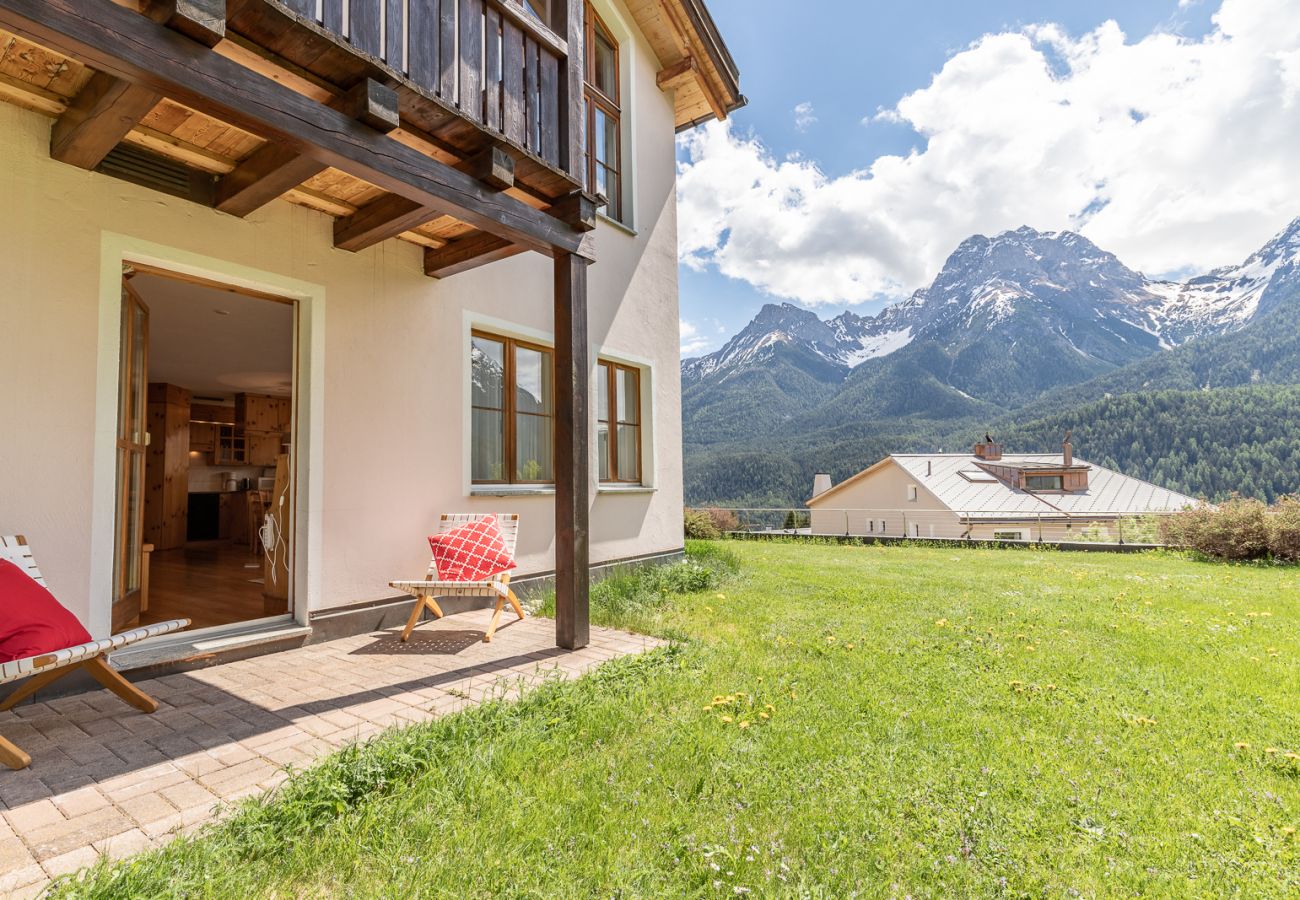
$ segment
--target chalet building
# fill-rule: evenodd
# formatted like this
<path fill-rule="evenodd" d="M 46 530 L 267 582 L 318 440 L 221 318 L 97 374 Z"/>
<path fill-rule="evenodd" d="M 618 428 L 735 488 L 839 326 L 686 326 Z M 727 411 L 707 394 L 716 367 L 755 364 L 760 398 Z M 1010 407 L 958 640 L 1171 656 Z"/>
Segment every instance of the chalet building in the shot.
<path fill-rule="evenodd" d="M 559 646 L 585 645 L 590 565 L 673 556 L 683 548 L 674 134 L 742 106 L 737 67 L 700 0 L 0 0 L 0 262 L 2 270 L 0 534 L 25 534 L 54 592 L 98 637 L 159 618 L 191 617 L 190 650 L 400 623 L 412 602 L 387 583 L 424 576 L 440 513 L 518 513 L 518 578 L 554 576 Z"/>
<path fill-rule="evenodd" d="M 809 502 L 812 534 L 991 540 L 1064 541 L 1083 539 L 1123 540 L 1122 520 L 1153 514 L 1168 514 L 1198 503 L 1196 499 L 1076 458 L 1068 434 L 1060 454 L 1004 454 L 1002 446 L 990 438 L 975 445 L 972 454 L 893 454 L 834 486 L 826 475 L 818 475 Z"/>

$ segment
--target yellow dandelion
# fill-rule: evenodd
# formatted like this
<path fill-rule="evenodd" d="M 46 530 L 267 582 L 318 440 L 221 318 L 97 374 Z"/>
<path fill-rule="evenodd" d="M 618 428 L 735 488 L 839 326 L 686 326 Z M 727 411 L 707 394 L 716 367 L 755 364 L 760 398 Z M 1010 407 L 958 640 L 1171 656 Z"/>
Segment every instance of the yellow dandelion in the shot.
<path fill-rule="evenodd" d="M 796 693 L 792 690 L 789 695 L 791 700 L 795 700 L 796 698 Z"/>
<path fill-rule="evenodd" d="M 761 711 L 759 714 L 760 718 L 764 720 L 768 720 L 770 718 L 770 714 L 766 711 Z"/>
<path fill-rule="evenodd" d="M 1029 652 L 1034 652 L 1037 648 L 1033 645 L 1027 645 L 1025 649 Z"/>
<path fill-rule="evenodd" d="M 1264 748 L 1264 753 L 1269 755 L 1273 755 L 1278 752 L 1277 748 L 1272 747 Z"/>
<path fill-rule="evenodd" d="M 935 621 L 935 626 L 941 628 L 947 626 L 947 619 L 942 618 Z"/>
<path fill-rule="evenodd" d="M 1293 752 L 1286 752 L 1284 755 L 1285 758 L 1295 760 L 1300 758 L 1300 753 Z"/>
<path fill-rule="evenodd" d="M 1252 661 L 1260 661 L 1260 658 L 1256 656 L 1251 656 L 1249 659 Z"/>
<path fill-rule="evenodd" d="M 828 643 L 832 643 L 836 641 L 836 639 L 834 635 L 830 635 L 826 637 L 826 642 Z"/>
<path fill-rule="evenodd" d="M 1013 680 L 1009 683 L 1011 687 L 1016 687 L 1022 685 L 1022 682 L 1019 680 Z"/>
<path fill-rule="evenodd" d="M 1291 826 L 1283 826 L 1281 830 L 1286 835 L 1290 836 L 1296 834 L 1296 828 Z"/>
<path fill-rule="evenodd" d="M 750 723 L 746 720 L 742 720 L 742 721 L 738 723 L 738 727 L 742 729 L 746 729 L 750 727 Z"/>
<path fill-rule="evenodd" d="M 720 717 L 720 721 L 725 724 L 729 724 L 733 721 L 732 717 L 728 715 L 724 715 Z"/>
<path fill-rule="evenodd" d="M 1241 750 L 1245 749 L 1249 749 L 1250 745 L 1248 742 L 1239 741 L 1234 744 L 1234 748 Z"/>
<path fill-rule="evenodd" d="M 703 711 L 707 712 L 711 712 L 714 708 L 712 704 L 703 707 Z"/>
<path fill-rule="evenodd" d="M 1050 684 L 1046 685 L 1046 690 L 1052 691 L 1056 690 L 1056 685 L 1054 684 Z"/>
<path fill-rule="evenodd" d="M 1277 648 L 1275 647 L 1268 647 L 1270 648 L 1266 648 L 1266 652 L 1271 654 L 1279 652 Z"/>
<path fill-rule="evenodd" d="M 765 705 L 765 709 L 770 712 L 774 712 L 775 711 L 775 707 L 771 704 L 770 703 Z"/>
<path fill-rule="evenodd" d="M 716 598 L 721 600 L 726 598 L 724 594 L 718 594 L 717 593 Z"/>
<path fill-rule="evenodd" d="M 723 695 L 714 695 L 712 702 L 718 704 L 725 702 L 725 699 Z"/>
<path fill-rule="evenodd" d="M 855 644 L 851 642 L 846 644 L 846 648 L 850 650 L 854 649 Z"/>

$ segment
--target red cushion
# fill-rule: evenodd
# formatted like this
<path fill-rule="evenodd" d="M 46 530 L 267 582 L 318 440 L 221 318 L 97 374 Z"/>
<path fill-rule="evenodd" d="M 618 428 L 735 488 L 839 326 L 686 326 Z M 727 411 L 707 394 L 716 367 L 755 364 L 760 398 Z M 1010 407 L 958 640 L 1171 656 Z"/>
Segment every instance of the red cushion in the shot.
<path fill-rule="evenodd" d="M 9 560 L 0 559 L 0 662 L 7 662 L 70 648 L 90 641 L 91 637 L 76 617 L 60 604 L 51 593 Z"/>
<path fill-rule="evenodd" d="M 516 563 L 508 550 L 494 514 L 428 538 L 440 581 L 481 581 L 514 568 Z"/>

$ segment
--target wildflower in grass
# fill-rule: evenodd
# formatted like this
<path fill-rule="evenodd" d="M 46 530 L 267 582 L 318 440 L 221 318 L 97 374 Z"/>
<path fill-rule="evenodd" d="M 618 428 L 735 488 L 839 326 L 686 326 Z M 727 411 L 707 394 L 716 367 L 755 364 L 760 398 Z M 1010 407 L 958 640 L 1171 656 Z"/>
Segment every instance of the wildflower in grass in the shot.
<path fill-rule="evenodd" d="M 1277 748 L 1272 747 L 1268 747 L 1264 749 L 1264 753 L 1268 755 L 1274 755 L 1278 752 Z"/>
<path fill-rule="evenodd" d="M 765 709 L 770 712 L 774 712 L 775 711 L 775 707 L 771 704 L 770 703 L 765 705 Z"/>
<path fill-rule="evenodd" d="M 941 628 L 946 627 L 948 623 L 946 618 L 942 618 L 935 621 L 935 626 Z"/>
<path fill-rule="evenodd" d="M 770 713 L 766 711 L 760 711 L 759 715 L 761 719 L 766 720 L 770 719 Z"/>
<path fill-rule="evenodd" d="M 854 649 L 855 644 L 851 642 L 846 644 L 846 649 L 850 650 Z"/>
<path fill-rule="evenodd" d="M 733 720 L 732 716 L 728 715 L 724 715 L 720 717 L 720 721 L 724 724 L 730 724 Z"/>
<path fill-rule="evenodd" d="M 836 641 L 836 637 L 833 635 L 828 635 L 825 639 L 827 643 L 833 643 Z"/>
<path fill-rule="evenodd" d="M 1056 685 L 1054 684 L 1049 684 L 1045 686 L 1047 691 L 1055 691 L 1056 689 Z"/>
<path fill-rule="evenodd" d="M 1011 687 L 1018 687 L 1022 685 L 1022 682 L 1019 680 L 1013 680 L 1009 683 Z"/>
<path fill-rule="evenodd" d="M 1300 753 L 1291 751 L 1285 753 L 1284 757 L 1288 759 L 1295 760 L 1300 759 Z"/>
<path fill-rule="evenodd" d="M 749 729 L 750 725 L 749 721 L 743 720 L 738 723 L 738 727 L 741 729 Z"/>
<path fill-rule="evenodd" d="M 1296 834 L 1296 828 L 1291 826 L 1283 826 L 1281 830 L 1285 835 L 1290 836 Z"/>
<path fill-rule="evenodd" d="M 1234 743 L 1234 747 L 1239 750 L 1249 749 L 1250 745 L 1248 742 L 1241 741 Z"/>
<path fill-rule="evenodd" d="M 714 695 L 712 702 L 715 704 L 720 704 L 725 702 L 725 699 L 723 695 Z"/>

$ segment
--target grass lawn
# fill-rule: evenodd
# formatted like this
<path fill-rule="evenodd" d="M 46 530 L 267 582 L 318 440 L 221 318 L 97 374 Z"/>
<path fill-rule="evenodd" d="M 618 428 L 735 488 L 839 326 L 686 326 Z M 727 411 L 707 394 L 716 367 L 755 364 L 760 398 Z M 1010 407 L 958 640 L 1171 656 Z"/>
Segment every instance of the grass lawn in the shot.
<path fill-rule="evenodd" d="M 651 587 L 703 591 L 665 596 L 630 578 L 603 589 L 593 617 L 682 639 L 670 649 L 610 664 L 577 683 L 545 685 L 519 703 L 499 703 L 389 735 L 292 780 L 278 799 L 246 806 L 233 820 L 126 865 L 98 870 L 67 894 L 250 896 L 799 896 L 1297 896 L 1300 881 L 1300 568 L 1203 563 L 1171 555 L 1137 556 L 915 546 L 870 548 L 786 543 L 722 543 L 691 548 L 708 570 L 681 569 Z M 729 554 L 739 562 L 738 573 L 714 583 Z"/>

